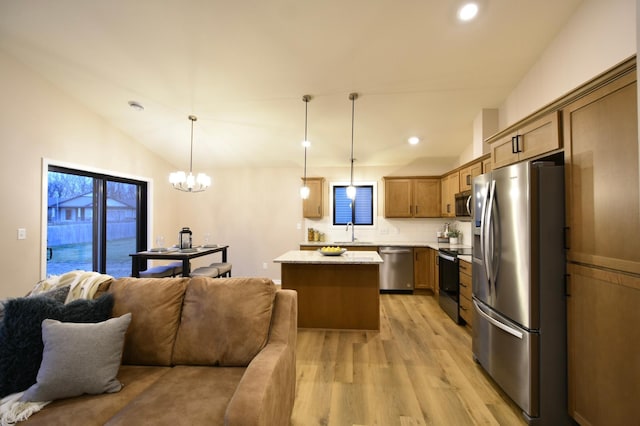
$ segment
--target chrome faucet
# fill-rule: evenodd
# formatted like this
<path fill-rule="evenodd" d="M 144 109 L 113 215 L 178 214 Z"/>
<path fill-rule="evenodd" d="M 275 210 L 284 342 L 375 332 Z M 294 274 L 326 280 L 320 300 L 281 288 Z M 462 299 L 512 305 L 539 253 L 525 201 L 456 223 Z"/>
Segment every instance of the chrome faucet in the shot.
<path fill-rule="evenodd" d="M 349 229 L 349 226 L 351 226 L 351 242 L 355 242 L 356 238 L 355 237 L 355 230 L 353 222 L 351 222 L 351 221 L 347 223 L 346 228 L 347 233 Z"/>

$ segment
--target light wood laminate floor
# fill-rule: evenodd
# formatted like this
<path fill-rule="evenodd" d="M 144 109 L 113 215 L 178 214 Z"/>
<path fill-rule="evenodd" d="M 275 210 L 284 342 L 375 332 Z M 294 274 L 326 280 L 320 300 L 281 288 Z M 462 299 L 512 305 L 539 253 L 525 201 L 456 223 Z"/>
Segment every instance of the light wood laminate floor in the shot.
<path fill-rule="evenodd" d="M 296 426 L 323 425 L 491 425 L 524 425 L 519 409 L 507 398 L 472 359 L 470 333 L 463 327 L 457 325 L 439 308 L 436 297 L 429 295 L 382 294 L 381 299 L 381 332 L 367 331 L 299 330 L 297 352 L 297 392 L 291 423 Z"/>

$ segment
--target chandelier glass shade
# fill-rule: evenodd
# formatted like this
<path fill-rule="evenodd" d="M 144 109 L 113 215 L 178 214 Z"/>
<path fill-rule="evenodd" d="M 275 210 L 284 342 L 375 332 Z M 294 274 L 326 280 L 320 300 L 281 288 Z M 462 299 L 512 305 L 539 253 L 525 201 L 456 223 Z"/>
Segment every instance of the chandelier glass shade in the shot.
<path fill-rule="evenodd" d="M 207 189 L 211 184 L 211 178 L 204 173 L 198 173 L 194 176 L 192 169 L 193 155 L 193 127 L 194 123 L 197 119 L 197 117 L 193 115 L 189 115 L 188 118 L 191 122 L 191 134 L 190 157 L 189 172 L 179 171 L 171 173 L 170 172 L 169 181 L 174 188 L 180 191 L 187 192 L 201 192 Z"/>
<path fill-rule="evenodd" d="M 311 95 L 304 95 L 302 98 L 303 102 L 305 102 L 305 126 L 304 139 L 302 143 L 304 150 L 304 170 L 303 185 L 300 189 L 300 195 L 302 199 L 308 199 L 310 194 L 310 190 L 306 182 L 307 158 L 307 148 L 311 145 L 307 138 L 307 120 L 308 104 L 311 99 Z"/>
<path fill-rule="evenodd" d="M 358 93 L 350 93 L 349 98 L 352 102 L 352 120 L 351 145 L 350 168 L 350 185 L 346 189 L 346 194 L 349 199 L 355 200 L 356 196 L 356 188 L 353 183 L 354 160 L 354 119 L 355 105 L 355 101 L 358 97 Z"/>

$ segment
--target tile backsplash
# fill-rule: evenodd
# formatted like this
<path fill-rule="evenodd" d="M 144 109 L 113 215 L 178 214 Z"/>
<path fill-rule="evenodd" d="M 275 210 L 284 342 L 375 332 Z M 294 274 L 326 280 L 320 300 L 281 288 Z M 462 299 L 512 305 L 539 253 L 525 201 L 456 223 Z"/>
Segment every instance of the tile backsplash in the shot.
<path fill-rule="evenodd" d="M 374 227 L 364 227 L 356 226 L 355 231 L 356 240 L 376 242 L 413 242 L 417 241 L 424 242 L 435 242 L 437 238 L 437 232 L 443 230 L 445 223 L 449 223 L 451 228 L 459 229 L 462 233 L 462 239 L 461 244 L 470 245 L 472 240 L 471 235 L 471 221 L 459 221 L 454 218 L 448 219 L 443 218 L 423 219 L 389 219 L 379 216 Z M 347 231 L 345 226 L 333 226 L 330 217 L 325 217 L 320 220 L 304 219 L 304 237 L 306 242 L 307 228 L 313 228 L 325 234 L 325 241 L 329 242 L 344 241 L 351 241 L 351 228 Z"/>

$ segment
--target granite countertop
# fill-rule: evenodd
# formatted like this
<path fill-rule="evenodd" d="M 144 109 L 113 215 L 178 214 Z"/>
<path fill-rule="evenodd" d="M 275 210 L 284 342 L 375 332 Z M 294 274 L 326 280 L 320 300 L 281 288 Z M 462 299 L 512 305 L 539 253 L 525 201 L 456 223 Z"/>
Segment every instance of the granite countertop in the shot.
<path fill-rule="evenodd" d="M 301 242 L 299 246 L 311 246 L 320 248 L 326 246 L 339 246 L 344 247 L 355 246 L 362 247 L 371 246 L 371 248 L 385 246 L 431 248 L 437 250 L 441 248 L 471 248 L 471 246 L 466 244 L 458 244 L 440 243 L 436 241 L 360 241 L 356 240 L 355 242 L 305 242 Z M 472 264 L 472 256 L 468 255 L 458 255 L 458 258 Z"/>
<path fill-rule="evenodd" d="M 338 256 L 325 256 L 316 251 L 306 250 L 292 250 L 274 259 L 274 263 L 295 263 L 318 264 L 380 264 L 384 262 L 376 251 L 359 251 L 347 252 Z"/>

